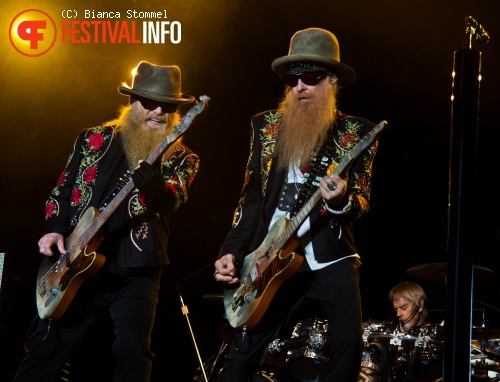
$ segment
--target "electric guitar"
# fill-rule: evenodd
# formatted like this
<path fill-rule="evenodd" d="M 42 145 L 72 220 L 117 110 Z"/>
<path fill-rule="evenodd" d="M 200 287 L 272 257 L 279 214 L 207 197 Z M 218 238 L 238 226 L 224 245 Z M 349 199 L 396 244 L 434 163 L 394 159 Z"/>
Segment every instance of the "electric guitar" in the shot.
<path fill-rule="evenodd" d="M 41 319 L 59 319 L 65 312 L 73 299 L 78 289 L 85 280 L 96 273 L 104 265 L 105 257 L 95 251 L 103 241 L 101 229 L 104 224 L 116 209 L 134 188 L 135 186 L 130 174 L 124 174 L 124 183 L 119 186 L 119 190 L 110 202 L 100 211 L 94 207 L 88 208 L 83 214 L 74 230 L 65 240 L 65 247 L 67 251 L 56 259 L 53 259 L 57 256 L 44 256 L 38 271 L 36 287 L 36 298 L 38 313 Z M 167 149 L 170 145 L 186 132 L 195 117 L 203 111 L 210 98 L 206 96 L 201 96 L 199 101 L 184 115 L 174 129 L 160 144 L 147 160 L 148 164 L 153 164 Z"/>
<path fill-rule="evenodd" d="M 260 246 L 254 251 L 246 256 L 240 272 L 239 285 L 226 285 L 223 292 L 223 299 L 226 317 L 233 328 L 245 328 L 250 329 L 256 326 L 264 314 L 281 284 L 295 273 L 302 264 L 304 257 L 293 252 L 298 247 L 299 242 L 295 235 L 297 231 L 312 210 L 321 199 L 321 191 L 317 189 L 291 221 L 283 217 L 273 224 Z M 368 148 L 385 127 L 386 122 L 382 121 L 368 132 L 342 159 L 332 172 L 337 175 L 344 175 L 352 161 Z"/>

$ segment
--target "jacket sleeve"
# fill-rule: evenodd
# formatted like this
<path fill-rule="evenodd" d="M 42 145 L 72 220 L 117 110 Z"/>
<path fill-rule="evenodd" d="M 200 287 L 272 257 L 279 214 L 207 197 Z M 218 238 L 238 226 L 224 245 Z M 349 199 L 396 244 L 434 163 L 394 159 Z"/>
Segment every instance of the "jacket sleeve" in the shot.
<path fill-rule="evenodd" d="M 156 194 L 154 198 L 149 200 L 144 196 L 142 192 L 139 192 L 139 199 L 141 204 L 151 211 L 161 213 L 167 215 L 175 211 L 184 203 L 188 201 L 188 190 L 198 171 L 200 162 L 199 157 L 188 148 L 182 144 L 177 144 L 173 149 L 168 151 L 163 157 L 160 165 L 161 169 L 161 174 L 164 181 L 164 187 Z"/>
<path fill-rule="evenodd" d="M 65 167 L 60 175 L 56 185 L 52 191 L 45 205 L 45 222 L 44 233 L 59 233 L 66 237 L 70 234 L 71 205 L 77 204 L 81 197 L 79 189 L 72 187 L 75 183 L 78 172 L 78 168 L 81 158 L 81 154 L 85 140 L 85 131 L 82 131 L 77 138 L 69 156 Z"/>

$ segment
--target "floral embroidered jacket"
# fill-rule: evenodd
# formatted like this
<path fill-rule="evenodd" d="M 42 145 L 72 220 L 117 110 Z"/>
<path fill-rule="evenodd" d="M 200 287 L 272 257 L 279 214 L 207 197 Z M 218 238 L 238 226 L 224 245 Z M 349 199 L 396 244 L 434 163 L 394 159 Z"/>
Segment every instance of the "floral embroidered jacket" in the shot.
<path fill-rule="evenodd" d="M 107 257 L 107 263 L 113 261 L 123 267 L 168 265 L 167 248 L 169 229 L 168 225 L 169 215 L 188 199 L 188 189 L 198 171 L 199 157 L 178 141 L 163 156 L 158 164 L 165 183 L 168 199 L 167 203 L 157 203 L 153 200 L 146 201 L 136 187 L 106 220 L 100 232 L 104 235 L 104 240 L 97 251 Z M 79 232 L 82 227 L 74 231 L 85 211 L 92 207 L 98 208 L 104 205 L 106 200 L 126 173 L 128 168 L 125 154 L 122 148 L 121 133 L 111 126 L 87 128 L 79 134 L 68 159 L 66 166 L 46 203 L 44 233 L 56 232 L 66 237 L 72 233 L 81 237 L 88 231 Z M 82 220 L 83 228 L 88 224 Z"/>
<path fill-rule="evenodd" d="M 258 248 L 268 233 L 269 223 L 275 211 L 282 185 L 286 180 L 287 172 L 280 172 L 271 164 L 278 130 L 279 114 L 274 109 L 253 116 L 251 125 L 250 152 L 245 173 L 245 177 L 240 199 L 235 211 L 232 227 L 220 249 L 220 256 L 231 252 L 236 258 L 242 265 L 244 257 Z M 353 221 L 368 211 L 371 188 L 372 165 L 378 146 L 378 139 L 375 139 L 371 146 L 365 151 L 351 164 L 347 184 L 349 194 L 352 195 L 351 208 L 345 214 L 334 214 L 326 210 L 324 203 L 320 202 L 314 207 L 309 215 L 311 222 L 311 234 L 314 252 L 317 262 L 327 262 L 357 253 L 353 232 Z M 334 130 L 334 144 L 330 154 L 331 163 L 335 165 L 369 131 L 375 126 L 372 122 L 362 118 L 350 116 L 337 112 L 337 124 Z"/>

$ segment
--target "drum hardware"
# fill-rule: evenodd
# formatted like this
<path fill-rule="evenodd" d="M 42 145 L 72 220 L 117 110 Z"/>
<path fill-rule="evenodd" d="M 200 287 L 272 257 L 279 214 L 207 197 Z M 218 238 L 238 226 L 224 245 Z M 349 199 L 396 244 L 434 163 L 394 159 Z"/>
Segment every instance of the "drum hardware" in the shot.
<path fill-rule="evenodd" d="M 293 330 L 292 335 L 289 340 L 282 340 L 278 338 L 270 342 L 268 346 L 265 362 L 279 366 L 286 367 L 292 376 L 296 377 L 303 381 L 316 380 L 317 376 L 321 375 L 323 366 L 330 360 L 324 351 L 329 340 L 328 329 L 329 329 L 328 320 L 319 318 L 310 318 L 304 321 L 299 321 L 295 326 Z"/>
<path fill-rule="evenodd" d="M 273 372 L 271 371 L 263 370 L 259 370 L 261 371 L 257 372 L 257 377 L 258 377 L 266 381 L 277 382 L 279 382 L 278 376 Z"/>
<path fill-rule="evenodd" d="M 387 322 L 383 325 L 378 325 L 372 320 L 363 324 L 365 349 L 361 367 L 363 375 L 371 381 L 385 381 L 389 380 L 393 382 L 413 380 L 430 380 L 434 381 L 441 376 L 444 329 L 441 325 L 425 324 L 413 327 L 409 332 L 400 331 L 396 325 L 391 332 L 391 326 Z"/>
<path fill-rule="evenodd" d="M 205 367 L 208 362 L 203 362 L 203 360 L 200 353 L 198 344 L 191 324 L 189 316 L 189 308 L 185 305 L 181 290 L 184 283 L 189 280 L 197 276 L 201 273 L 212 267 L 214 263 L 209 263 L 204 266 L 196 271 L 187 276 L 180 279 L 170 284 L 168 287 L 175 289 L 179 297 L 181 306 L 181 311 L 186 321 L 187 325 L 191 338 L 194 350 L 196 354 L 199 365 L 199 370 L 203 381 L 208 382 L 209 379 L 205 370 Z"/>
<path fill-rule="evenodd" d="M 479 377 L 488 378 L 488 380 L 493 381 L 493 380 L 498 381 L 500 377 L 500 365 L 499 358 L 494 354 L 490 353 L 486 350 L 488 347 L 488 341 L 482 340 L 478 341 L 474 339 L 471 344 L 471 368 L 472 374 Z"/>

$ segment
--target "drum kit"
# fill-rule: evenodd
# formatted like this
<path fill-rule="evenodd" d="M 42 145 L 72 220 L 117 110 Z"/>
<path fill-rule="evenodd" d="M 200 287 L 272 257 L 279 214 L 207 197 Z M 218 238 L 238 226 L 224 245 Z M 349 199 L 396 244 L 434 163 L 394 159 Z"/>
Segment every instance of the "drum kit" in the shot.
<path fill-rule="evenodd" d="M 290 338 L 285 340 L 275 339 L 268 346 L 265 364 L 270 365 L 275 367 L 268 368 L 264 367 L 258 374 L 264 380 L 268 380 L 274 382 L 285 382 L 298 381 L 311 382 L 320 381 L 330 358 L 325 353 L 329 338 L 328 332 L 329 326 L 327 319 L 317 318 L 310 318 L 303 321 L 299 321 L 294 327 Z"/>
<path fill-rule="evenodd" d="M 438 324 L 431 324 L 427 323 L 414 327 L 408 332 L 402 332 L 392 328 L 394 323 L 370 320 L 363 323 L 363 331 L 364 350 L 359 381 L 367 382 L 408 381 L 439 381 L 442 375 L 443 365 L 444 327 Z M 471 369 L 472 381 L 500 381 L 500 330 L 479 327 L 472 329 L 471 358 Z"/>
<path fill-rule="evenodd" d="M 393 320 L 385 322 L 371 319 L 363 323 L 363 337 L 364 349 L 359 382 L 398 382 L 402 381 L 423 382 L 436 382 L 441 381 L 443 370 L 444 328 L 441 324 L 433 324 L 427 323 L 414 327 L 407 332 L 399 331 L 398 326 Z M 483 326 L 472 328 L 471 345 L 471 381 L 489 381 L 496 382 L 500 381 L 500 330 Z M 406 271 L 410 276 L 427 281 L 438 282 L 445 282 L 446 274 L 446 263 L 432 263 L 419 265 L 410 268 Z M 484 267 L 474 266 L 475 281 L 481 281 L 492 280 L 495 276 L 495 272 Z"/>
<path fill-rule="evenodd" d="M 442 362 L 444 330 L 442 326 L 427 323 L 414 327 L 408 332 L 402 332 L 395 328 L 394 322 L 383 322 L 370 320 L 363 323 L 363 334 L 364 350 L 359 381 L 368 382 L 397 381 L 436 381 L 442 374 Z"/>
<path fill-rule="evenodd" d="M 443 371 L 444 329 L 442 324 L 425 323 L 412 328 L 407 332 L 401 332 L 395 320 L 383 321 L 370 319 L 363 323 L 363 351 L 360 374 L 358 382 L 440 382 Z M 329 359 L 326 351 L 329 338 L 329 322 L 322 318 L 309 318 L 297 323 L 294 327 L 290 338 L 282 340 L 278 338 L 269 343 L 264 362 L 254 381 L 265 382 L 321 382 Z M 500 330 L 489 328 L 482 326 L 472 328 L 471 359 L 471 382 L 483 381 L 500 382 Z M 428 281 L 444 282 L 446 275 L 446 263 L 431 263 L 408 268 L 407 273 L 411 276 Z M 212 365 L 208 368 L 214 376 L 218 375 L 216 366 L 221 366 L 221 358 L 234 338 L 234 329 L 226 322 L 217 327 L 218 336 L 223 340 L 223 346 Z M 474 266 L 476 281 L 490 280 L 495 277 L 495 273 L 487 268 Z"/>

